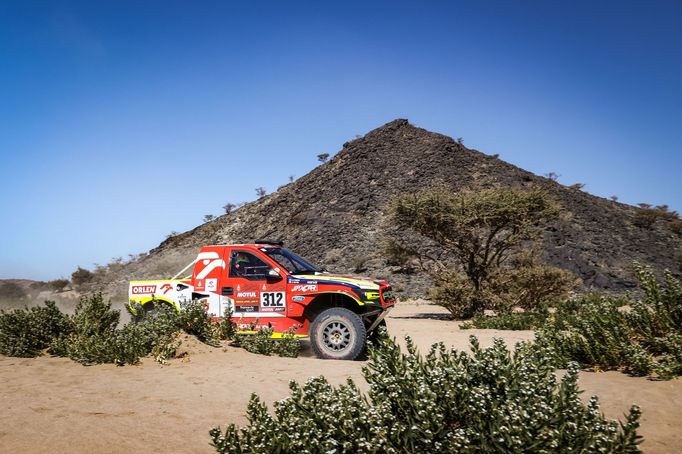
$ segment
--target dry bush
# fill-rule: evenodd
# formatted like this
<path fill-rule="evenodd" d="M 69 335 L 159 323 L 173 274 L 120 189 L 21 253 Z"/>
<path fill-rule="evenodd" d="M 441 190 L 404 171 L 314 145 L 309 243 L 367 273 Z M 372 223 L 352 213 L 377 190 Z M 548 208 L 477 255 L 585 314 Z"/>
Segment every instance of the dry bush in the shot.
<path fill-rule="evenodd" d="M 0 300 L 14 301 L 23 300 L 28 296 L 22 286 L 14 282 L 5 281 L 5 282 L 0 283 Z"/>

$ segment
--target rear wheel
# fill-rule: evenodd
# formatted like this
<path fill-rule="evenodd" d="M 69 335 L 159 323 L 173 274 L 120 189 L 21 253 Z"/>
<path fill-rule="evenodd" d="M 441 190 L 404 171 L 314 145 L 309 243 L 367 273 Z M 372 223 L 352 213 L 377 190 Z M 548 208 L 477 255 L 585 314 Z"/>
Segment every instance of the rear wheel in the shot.
<path fill-rule="evenodd" d="M 138 323 L 150 318 L 155 318 L 158 316 L 160 307 L 169 308 L 172 307 L 167 303 L 157 300 L 153 300 L 146 303 L 140 307 L 138 305 L 138 312 L 133 319 L 134 321 Z"/>
<path fill-rule="evenodd" d="M 366 339 L 366 330 L 361 318 L 353 312 L 344 308 L 330 308 L 317 315 L 311 325 L 310 334 L 311 346 L 317 357 L 325 359 L 354 360 L 362 353 Z"/>

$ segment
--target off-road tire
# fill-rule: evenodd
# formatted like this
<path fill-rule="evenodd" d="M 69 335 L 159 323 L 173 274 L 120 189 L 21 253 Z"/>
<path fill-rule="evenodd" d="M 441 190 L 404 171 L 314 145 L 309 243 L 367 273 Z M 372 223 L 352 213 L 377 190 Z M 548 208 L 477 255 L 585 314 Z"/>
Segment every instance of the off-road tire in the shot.
<path fill-rule="evenodd" d="M 138 315 L 132 317 L 133 321 L 137 323 L 141 322 L 147 318 L 155 318 L 158 314 L 158 309 L 160 305 L 170 306 L 169 304 L 158 300 L 153 300 L 144 304 L 140 309 Z"/>
<path fill-rule="evenodd" d="M 343 308 L 330 308 L 317 315 L 312 322 L 309 335 L 312 349 L 318 358 L 344 360 L 354 360 L 364 351 L 366 339 L 366 329 L 360 317 L 350 310 Z"/>

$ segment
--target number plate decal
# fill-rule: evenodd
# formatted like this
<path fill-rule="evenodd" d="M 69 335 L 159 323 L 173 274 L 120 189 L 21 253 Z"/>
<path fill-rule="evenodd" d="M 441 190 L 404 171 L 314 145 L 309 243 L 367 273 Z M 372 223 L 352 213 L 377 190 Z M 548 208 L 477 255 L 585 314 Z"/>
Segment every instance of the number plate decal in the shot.
<path fill-rule="evenodd" d="M 285 292 L 273 292 L 261 291 L 260 294 L 260 312 L 284 312 L 286 309 L 286 303 Z"/>

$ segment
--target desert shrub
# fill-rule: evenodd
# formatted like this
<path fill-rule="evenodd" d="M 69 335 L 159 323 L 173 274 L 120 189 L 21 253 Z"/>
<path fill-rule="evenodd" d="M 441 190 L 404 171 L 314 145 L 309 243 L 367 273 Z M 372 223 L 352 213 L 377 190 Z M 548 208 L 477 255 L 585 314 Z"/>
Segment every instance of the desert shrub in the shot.
<path fill-rule="evenodd" d="M 179 344 L 177 340 L 178 324 L 178 316 L 175 310 L 169 307 L 159 307 L 154 316 L 146 314 L 141 316 L 136 323 L 129 323 L 118 330 L 120 311 L 111 309 L 111 304 L 104 301 L 100 292 L 91 296 L 81 298 L 71 319 L 73 330 L 69 335 L 53 341 L 50 347 L 51 352 L 60 356 L 64 356 L 86 365 L 101 363 L 114 363 L 120 365 L 138 363 L 140 358 L 152 354 L 158 362 L 162 362 L 173 356 Z"/>
<path fill-rule="evenodd" d="M 203 301 L 199 300 L 194 300 L 188 303 L 182 304 L 182 309 L 178 314 L 178 327 L 188 333 L 197 337 L 200 341 L 213 346 L 217 346 L 218 342 L 214 337 L 214 323 L 211 317 L 208 313 Z"/>
<path fill-rule="evenodd" d="M 90 296 L 82 297 L 77 304 L 72 319 L 74 326 L 74 332 L 86 336 L 90 336 L 108 333 L 116 329 L 120 319 L 120 311 L 112 309 L 110 302 L 105 302 L 102 293 L 96 293 Z"/>
<path fill-rule="evenodd" d="M 484 298 L 481 292 L 477 292 L 471 281 L 463 276 L 456 273 L 442 272 L 437 275 L 436 286 L 429 291 L 429 296 L 432 301 L 448 310 L 455 318 L 464 319 L 469 318 L 482 311 L 484 307 Z"/>
<path fill-rule="evenodd" d="M 396 266 L 400 266 L 404 271 L 411 272 L 414 268 L 414 264 L 418 259 L 418 255 L 416 251 L 391 238 L 387 238 L 383 243 L 381 247 L 382 249 L 382 253 L 389 265 Z"/>
<path fill-rule="evenodd" d="M 571 291 L 577 287 L 580 281 L 571 272 L 539 263 L 525 254 L 520 254 L 519 258 L 514 258 L 514 267 L 497 269 L 488 279 L 485 286 L 477 290 L 469 279 L 451 271 L 442 271 L 437 275 L 436 282 L 437 286 L 430 291 L 430 298 L 437 304 L 445 308 L 456 318 L 464 319 L 476 316 L 476 323 L 483 323 L 482 309 L 493 309 L 502 314 L 510 315 L 513 308 L 531 310 L 552 302 L 565 300 Z M 509 322 L 515 321 L 519 318 L 509 316 L 505 320 Z M 528 320 L 528 316 L 519 316 Z"/>
<path fill-rule="evenodd" d="M 540 308 L 530 311 L 500 314 L 493 316 L 487 316 L 479 314 L 472 318 L 471 320 L 460 325 L 460 329 L 469 329 L 473 328 L 482 329 L 513 330 L 529 330 L 536 329 L 544 325 L 550 314 L 546 308 Z"/>
<path fill-rule="evenodd" d="M 213 324 L 213 329 L 212 338 L 219 340 L 229 340 L 233 339 L 236 333 L 236 327 L 232 319 L 233 314 L 230 308 L 225 316 L 218 321 Z"/>
<path fill-rule="evenodd" d="M 640 410 L 633 405 L 622 424 L 603 418 L 596 396 L 583 405 L 578 386 L 578 369 L 573 363 L 561 380 L 554 375 L 553 353 L 548 346 L 521 343 L 512 354 L 498 338 L 490 348 L 482 349 L 472 336 L 472 354 L 446 349 L 442 343 L 434 345 L 426 356 L 421 356 L 407 337 L 407 352 L 403 354 L 393 341 L 383 338 L 378 348 L 370 348 L 370 361 L 362 371 L 370 389 L 365 396 L 349 378 L 347 384 L 336 387 L 329 384 L 324 377 L 311 378 L 303 385 L 290 382 L 291 396 L 275 403 L 273 415 L 255 394 L 247 406 L 248 425 L 240 428 L 230 424 L 224 431 L 217 427 L 210 430 L 213 445 L 219 453 L 304 452 L 370 453 L 437 452 L 607 452 L 614 453 L 639 452 L 640 437 L 637 433 Z"/>
<path fill-rule="evenodd" d="M 187 311 L 178 312 L 170 306 L 160 304 L 153 313 L 139 311 L 136 321 L 119 328 L 120 311 L 111 309 L 111 304 L 104 301 L 101 293 L 81 298 L 72 317 L 61 313 L 53 302 L 46 302 L 44 307 L 17 310 L 7 313 L 0 311 L 0 353 L 11 356 L 38 356 L 45 348 L 49 353 L 70 358 L 85 365 L 101 363 L 136 364 L 140 358 L 151 355 L 161 363 L 174 356 L 179 345 L 178 334 L 183 329 L 209 345 L 218 345 L 217 332 L 230 336 L 232 325 L 229 317 L 214 325 L 200 301 L 187 305 Z"/>
<path fill-rule="evenodd" d="M 7 356 L 24 357 L 34 357 L 40 355 L 42 350 L 46 349 L 54 340 L 67 335 L 73 329 L 70 321 L 57 307 L 53 301 L 46 301 L 44 306 L 27 309 L 17 309 L 10 312 L 0 311 L 0 353 Z"/>
<path fill-rule="evenodd" d="M 271 337 L 273 332 L 272 328 L 258 330 L 252 334 L 238 334 L 234 345 L 242 348 L 249 352 L 268 356 L 273 353 L 275 341 Z"/>
<path fill-rule="evenodd" d="M 367 268 L 366 264 L 370 257 L 366 256 L 359 256 L 355 258 L 354 258 L 352 262 L 352 268 L 355 273 L 359 273 L 363 272 L 367 270 Z"/>
<path fill-rule="evenodd" d="M 71 282 L 77 287 L 82 286 L 92 281 L 95 275 L 90 271 L 79 266 L 76 271 L 73 272 L 71 276 Z"/>
<path fill-rule="evenodd" d="M 14 282 L 8 281 L 0 283 L 0 299 L 9 301 L 20 300 L 26 298 L 27 294 L 22 286 Z"/>
<path fill-rule="evenodd" d="M 682 235 L 682 220 L 678 219 L 671 221 L 670 226 L 670 230 L 674 233 L 678 235 Z"/>
<path fill-rule="evenodd" d="M 62 291 L 66 288 L 65 287 L 69 285 L 70 281 L 67 279 L 57 279 L 47 282 L 47 286 L 52 290 L 58 292 Z"/>
<path fill-rule="evenodd" d="M 643 203 L 639 204 L 640 208 L 636 211 L 635 216 L 634 224 L 640 227 L 647 228 L 652 228 L 655 223 L 660 220 L 665 221 L 669 221 L 671 230 L 676 233 L 680 233 L 682 227 L 679 215 L 676 211 L 671 211 L 667 205 L 652 206 L 648 204 Z"/>
<path fill-rule="evenodd" d="M 272 338 L 273 328 L 262 329 L 250 334 L 244 333 L 235 335 L 235 340 L 231 345 L 243 348 L 249 352 L 268 356 L 274 354 L 284 357 L 298 357 L 301 347 L 300 341 L 294 334 L 298 326 L 294 326 L 281 336 L 280 340 Z"/>
<path fill-rule="evenodd" d="M 60 356 L 65 356 L 83 364 L 112 363 L 123 364 L 130 363 L 135 364 L 141 355 L 136 354 L 140 349 L 141 338 L 130 335 L 134 328 L 127 328 L 125 332 L 117 331 L 121 311 L 111 309 L 111 303 L 105 302 L 100 292 L 91 296 L 80 299 L 71 318 L 73 329 L 68 336 L 53 341 L 50 348 L 52 352 Z"/>
<path fill-rule="evenodd" d="M 293 327 L 290 330 L 282 335 L 281 339 L 277 340 L 275 346 L 275 351 L 279 356 L 284 357 L 290 357 L 294 358 L 298 357 L 301 349 L 301 344 L 299 339 L 295 337 L 294 333 L 297 327 Z"/>
<path fill-rule="evenodd" d="M 575 360 L 583 365 L 603 369 L 617 369 L 635 375 L 648 375 L 654 373 L 664 378 L 682 374 L 682 285 L 669 272 L 665 272 L 663 282 L 659 283 L 650 268 L 637 265 L 636 270 L 645 297 L 639 301 L 631 300 L 627 308 L 623 308 L 623 298 L 608 296 L 593 296 L 577 304 L 574 312 L 557 312 L 536 335 L 537 340 L 552 346 L 557 356 L 557 364 L 561 366 Z"/>
<path fill-rule="evenodd" d="M 512 308 L 533 309 L 544 303 L 562 301 L 568 298 L 570 292 L 580 286 L 580 280 L 570 272 L 559 268 L 546 265 L 539 262 L 533 253 L 524 252 L 515 256 L 513 265 L 509 268 L 498 269 L 491 277 L 487 290 L 488 294 L 488 306 L 502 312 L 510 313 Z"/>

